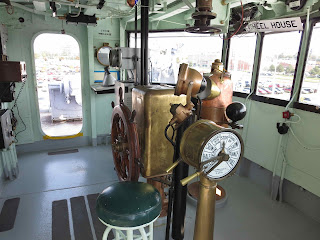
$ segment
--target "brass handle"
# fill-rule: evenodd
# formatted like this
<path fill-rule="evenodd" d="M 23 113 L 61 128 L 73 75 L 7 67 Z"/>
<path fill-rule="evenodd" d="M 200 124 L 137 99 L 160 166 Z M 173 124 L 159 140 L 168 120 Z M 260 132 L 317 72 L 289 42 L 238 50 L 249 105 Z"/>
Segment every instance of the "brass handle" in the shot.
<path fill-rule="evenodd" d="M 200 172 L 197 172 L 185 178 L 180 181 L 183 187 L 184 186 L 188 184 L 188 182 L 189 182 L 200 175 L 202 172 L 203 171 L 198 171 Z"/>
<path fill-rule="evenodd" d="M 179 160 L 175 162 L 174 161 L 173 165 L 172 165 L 165 171 L 168 173 L 172 171 L 181 161 L 182 160 Z"/>

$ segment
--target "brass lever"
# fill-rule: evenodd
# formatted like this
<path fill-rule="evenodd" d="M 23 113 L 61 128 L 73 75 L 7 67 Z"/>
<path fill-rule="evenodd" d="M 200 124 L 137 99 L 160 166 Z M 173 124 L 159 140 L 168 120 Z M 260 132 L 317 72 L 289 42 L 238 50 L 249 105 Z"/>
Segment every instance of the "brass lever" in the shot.
<path fill-rule="evenodd" d="M 165 171 L 168 173 L 172 171 L 181 161 L 182 160 L 179 160 L 175 162 L 174 161 L 173 165 L 172 165 Z"/>
<path fill-rule="evenodd" d="M 211 158 L 203 162 L 202 162 L 201 166 L 202 170 L 195 173 L 185 178 L 180 181 L 183 187 L 184 186 L 188 184 L 188 182 L 189 182 L 198 176 L 200 176 L 201 173 L 203 173 L 206 175 L 207 175 L 213 171 L 221 162 L 230 160 L 229 159 L 229 154 L 228 156 L 225 152 L 225 143 L 223 143 L 223 147 L 218 156 Z M 214 162 L 212 161 L 217 161 L 210 169 L 206 169 L 206 167 L 204 167 L 210 163 L 210 162 Z"/>
<path fill-rule="evenodd" d="M 200 174 L 204 171 L 201 171 L 197 172 L 185 178 L 180 181 L 182 186 L 183 186 L 187 185 L 190 181 L 199 176 L 200 176 Z"/>

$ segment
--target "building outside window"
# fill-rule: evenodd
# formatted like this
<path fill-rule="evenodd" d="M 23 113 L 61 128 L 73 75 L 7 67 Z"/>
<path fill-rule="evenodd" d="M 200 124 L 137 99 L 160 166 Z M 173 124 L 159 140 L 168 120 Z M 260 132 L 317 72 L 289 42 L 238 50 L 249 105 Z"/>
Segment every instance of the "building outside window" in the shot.
<path fill-rule="evenodd" d="M 267 34 L 264 36 L 260 66 L 256 94 L 270 98 L 285 100 L 289 100 L 291 95 L 292 89 L 293 81 L 301 37 L 301 32 L 297 31 L 280 33 L 271 34 Z"/>
<path fill-rule="evenodd" d="M 200 35 L 183 32 L 149 32 L 149 48 L 150 52 L 149 56 L 150 58 L 149 71 L 150 81 L 153 83 L 157 83 L 176 84 L 178 77 L 179 65 L 182 63 L 187 63 L 191 67 L 202 73 L 206 73 L 210 72 L 212 63 L 216 59 L 221 59 L 223 40 L 218 36 Z M 135 45 L 134 33 L 130 33 L 129 39 L 129 47 L 134 47 Z M 140 34 L 138 34 L 138 41 L 137 45 L 139 49 L 141 44 L 140 39 Z"/>

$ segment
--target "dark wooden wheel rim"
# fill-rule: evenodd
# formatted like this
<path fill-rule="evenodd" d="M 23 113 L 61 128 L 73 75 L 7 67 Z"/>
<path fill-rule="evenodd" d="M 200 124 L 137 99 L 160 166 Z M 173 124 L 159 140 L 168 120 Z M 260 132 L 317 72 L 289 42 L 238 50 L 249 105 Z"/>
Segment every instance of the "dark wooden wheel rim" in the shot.
<path fill-rule="evenodd" d="M 122 103 L 114 107 L 112 115 L 112 121 L 111 138 L 112 150 L 115 167 L 116 172 L 120 181 L 138 181 L 140 170 L 137 162 L 140 157 L 140 152 L 139 141 L 137 132 L 136 127 L 134 123 L 130 121 L 131 113 L 129 109 Z"/>

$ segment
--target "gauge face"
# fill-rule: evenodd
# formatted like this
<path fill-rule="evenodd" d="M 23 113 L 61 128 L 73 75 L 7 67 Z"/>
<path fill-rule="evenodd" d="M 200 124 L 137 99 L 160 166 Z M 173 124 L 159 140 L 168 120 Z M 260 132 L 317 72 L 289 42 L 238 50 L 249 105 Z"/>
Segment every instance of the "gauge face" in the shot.
<path fill-rule="evenodd" d="M 239 161 L 241 156 L 242 148 L 241 142 L 238 136 L 234 133 L 230 131 L 222 131 L 212 136 L 207 142 L 202 151 L 201 158 L 201 163 L 210 159 L 210 158 L 217 157 L 220 152 L 224 149 L 225 154 L 229 155 L 229 159 L 227 161 L 223 161 L 214 169 L 207 175 L 209 179 L 219 179 L 224 177 L 228 175 L 237 165 Z M 218 160 L 211 162 L 209 169 L 213 166 L 218 163 Z"/>

